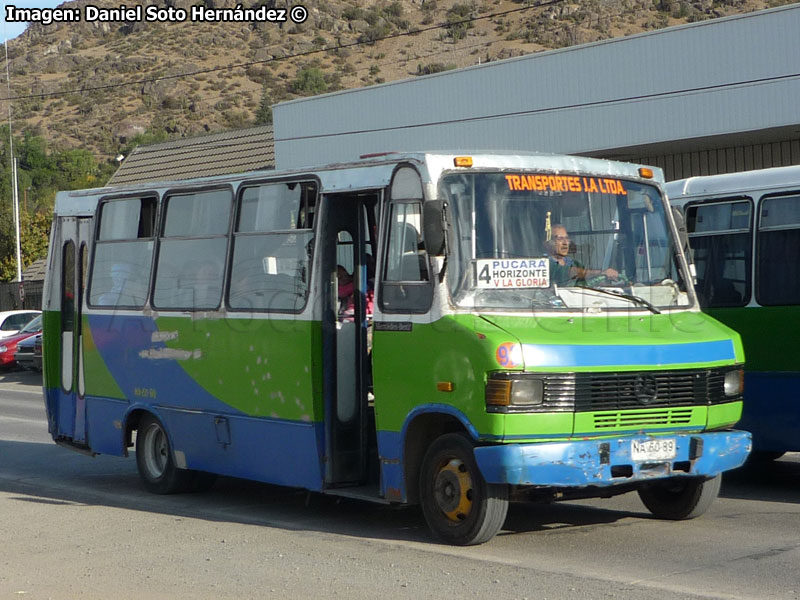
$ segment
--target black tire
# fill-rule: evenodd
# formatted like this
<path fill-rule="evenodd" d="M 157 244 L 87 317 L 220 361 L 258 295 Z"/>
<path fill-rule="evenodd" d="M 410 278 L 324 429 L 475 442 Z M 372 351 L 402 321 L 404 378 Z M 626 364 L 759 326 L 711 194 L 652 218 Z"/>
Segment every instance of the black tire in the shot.
<path fill-rule="evenodd" d="M 176 467 L 166 431 L 158 419 L 149 414 L 141 419 L 138 427 L 136 439 L 136 458 L 138 471 L 145 488 L 151 493 L 162 494 L 178 493 L 191 490 L 195 483 L 196 471 L 183 470 Z"/>
<path fill-rule="evenodd" d="M 435 440 L 424 456 L 420 476 L 420 492 L 422 509 L 427 523 L 432 532 L 445 542 L 456 545 L 471 545 L 484 543 L 493 537 L 502 527 L 508 510 L 508 486 L 486 483 L 479 471 L 474 456 L 473 445 L 465 436 L 458 434 L 447 434 Z"/>
<path fill-rule="evenodd" d="M 649 483 L 637 491 L 646 508 L 657 518 L 671 520 L 678 520 L 691 519 L 702 515 L 716 498 L 720 490 L 721 474 L 711 479 L 691 478 L 676 478 L 665 481 Z"/>

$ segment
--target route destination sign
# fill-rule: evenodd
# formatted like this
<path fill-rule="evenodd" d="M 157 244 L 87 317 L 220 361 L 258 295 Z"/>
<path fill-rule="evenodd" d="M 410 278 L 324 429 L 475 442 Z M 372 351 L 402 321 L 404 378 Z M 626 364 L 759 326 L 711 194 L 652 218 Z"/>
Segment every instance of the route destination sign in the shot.
<path fill-rule="evenodd" d="M 550 284 L 549 279 L 549 260 L 546 256 L 537 258 L 493 259 L 477 259 L 476 264 L 476 283 L 478 288 L 491 289 L 547 288 Z"/>

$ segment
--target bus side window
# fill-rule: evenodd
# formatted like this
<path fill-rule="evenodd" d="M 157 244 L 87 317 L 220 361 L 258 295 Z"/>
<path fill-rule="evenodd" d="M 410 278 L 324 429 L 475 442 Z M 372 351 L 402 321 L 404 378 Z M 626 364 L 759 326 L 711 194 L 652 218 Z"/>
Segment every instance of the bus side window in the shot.
<path fill-rule="evenodd" d="M 232 192 L 226 188 L 176 194 L 167 197 L 165 201 L 165 216 L 159 250 L 153 297 L 153 305 L 158 308 L 190 310 L 214 310 L 218 308 L 222 299 L 223 275 L 232 202 Z"/>
<path fill-rule="evenodd" d="M 751 291 L 752 234 L 751 223 L 752 205 L 750 199 L 739 199 L 732 201 L 725 201 L 687 206 L 687 229 L 697 271 L 697 291 L 702 306 L 706 308 L 743 306 L 748 303 Z"/>
<path fill-rule="evenodd" d="M 800 248 L 800 195 L 764 197 L 761 202 L 757 249 L 757 286 L 756 297 L 760 305 L 792 305 L 800 303 L 800 268 L 798 264 L 798 248 Z"/>
<path fill-rule="evenodd" d="M 387 250 L 381 292 L 381 308 L 387 312 L 425 313 L 430 307 L 433 296 L 433 289 L 429 274 L 428 258 L 421 235 L 421 204 L 417 202 L 398 202 L 391 205 L 389 217 Z"/>
<path fill-rule="evenodd" d="M 154 243 L 157 201 L 155 197 L 112 199 L 101 204 L 94 258 L 91 269 L 88 303 L 93 306 L 112 307 L 122 306 L 141 307 L 145 304 L 149 282 Z"/>
<path fill-rule="evenodd" d="M 269 183 L 245 187 L 239 195 L 234 233 L 229 296 L 228 303 L 232 310 L 245 310 L 299 312 L 304 308 L 308 295 L 311 259 L 313 254 L 313 222 L 317 199 L 317 186 L 315 182 L 293 182 Z"/>

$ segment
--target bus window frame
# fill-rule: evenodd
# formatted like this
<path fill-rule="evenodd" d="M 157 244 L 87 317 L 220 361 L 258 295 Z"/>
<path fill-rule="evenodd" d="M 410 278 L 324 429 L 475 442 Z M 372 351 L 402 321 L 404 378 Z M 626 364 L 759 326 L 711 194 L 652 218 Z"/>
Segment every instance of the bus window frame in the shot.
<path fill-rule="evenodd" d="M 67 394 L 72 394 L 76 386 L 74 373 L 75 367 L 75 342 L 76 334 L 75 285 L 77 265 L 77 246 L 74 239 L 63 239 L 60 248 L 60 284 L 59 289 L 61 318 L 59 336 L 59 342 L 61 353 L 61 361 L 59 372 L 59 381 L 62 391 Z M 65 356 L 69 356 L 69 386 L 65 385 Z M 72 258 L 72 265 L 70 277 L 65 277 L 65 267 L 68 256 Z M 67 285 L 71 286 L 72 300 L 71 310 L 65 311 L 69 290 Z M 70 342 L 68 346 L 64 342 L 66 332 L 70 334 Z M 65 326 L 69 323 L 69 329 Z"/>
<path fill-rule="evenodd" d="M 686 224 L 688 240 L 697 237 L 707 237 L 745 233 L 749 233 L 750 264 L 747 270 L 749 277 L 749 284 L 742 302 L 723 306 L 704 306 L 704 309 L 733 308 L 738 308 L 747 306 L 755 300 L 756 296 L 755 270 L 756 266 L 756 243 L 755 212 L 760 202 L 752 195 L 742 193 L 733 196 L 715 197 L 709 197 L 688 202 L 682 207 Z M 733 204 L 744 201 L 748 202 L 750 209 L 748 228 L 729 229 L 698 233 L 689 232 L 689 209 L 701 206 L 728 204 Z M 699 301 L 700 292 L 695 289 Z M 695 257 L 697 252 L 692 248 Z"/>
<path fill-rule="evenodd" d="M 236 191 L 233 185 L 224 183 L 189 187 L 183 186 L 165 190 L 161 195 L 156 225 L 155 246 L 151 265 L 150 284 L 148 291 L 149 305 L 161 311 L 190 312 L 202 312 L 217 311 L 224 305 L 225 297 L 227 258 L 230 253 L 232 236 L 231 232 L 235 207 Z M 191 240 L 221 238 L 226 238 L 225 253 L 222 258 L 222 288 L 219 302 L 215 308 L 179 307 L 165 307 L 155 304 L 155 288 L 158 276 L 158 267 L 161 254 L 161 246 L 164 239 L 171 241 Z M 230 194 L 228 214 L 228 221 L 225 233 L 199 236 L 165 236 L 164 231 L 166 226 L 167 206 L 168 201 L 171 197 L 217 191 L 227 190 Z"/>
<path fill-rule="evenodd" d="M 380 252 L 381 262 L 378 280 L 376 287 L 379 291 L 378 296 L 378 304 L 382 313 L 387 314 L 427 314 L 432 308 L 436 293 L 430 255 L 425 245 L 424 234 L 424 224 L 423 220 L 425 199 L 390 199 L 386 202 L 384 213 L 381 217 L 383 221 L 383 247 Z M 428 274 L 428 280 L 386 281 L 386 272 L 389 262 L 390 240 L 395 206 L 414 204 L 419 206 L 420 227 L 423 231 L 418 231 L 423 246 Z M 387 285 L 392 286 L 407 286 L 415 288 L 430 288 L 430 299 L 426 306 L 422 306 L 409 308 L 408 306 L 395 308 L 385 306 L 384 302 L 385 292 L 383 287 Z"/>
<path fill-rule="evenodd" d="M 309 301 L 314 294 L 313 284 L 314 264 L 316 253 L 322 187 L 321 180 L 315 174 L 309 174 L 263 179 L 243 180 L 239 185 L 235 193 L 229 237 L 223 293 L 223 302 L 227 312 L 244 314 L 302 314 L 309 305 Z M 247 189 L 260 186 L 295 182 L 299 184 L 314 182 L 316 188 L 313 223 L 311 229 L 287 229 L 256 232 L 242 232 L 238 235 L 248 236 L 278 234 L 284 234 L 311 231 L 312 235 L 312 251 L 308 261 L 308 290 L 302 305 L 295 309 L 248 308 L 247 309 L 230 306 L 230 293 L 237 228 L 240 216 L 242 196 Z"/>
<path fill-rule="evenodd" d="M 800 223 L 793 226 L 770 226 L 766 229 L 762 229 L 761 221 L 762 219 L 762 206 L 765 200 L 793 196 L 798 198 L 798 202 L 800 202 L 800 186 L 798 189 L 771 193 L 764 192 L 758 197 L 758 201 L 756 205 L 757 211 L 757 221 L 754 225 L 753 234 L 753 240 L 754 244 L 753 249 L 754 263 L 753 267 L 754 271 L 753 280 L 753 298 L 758 305 L 763 307 L 782 306 L 796 306 L 799 302 L 777 303 L 772 302 L 765 304 L 762 300 L 762 296 L 760 292 L 761 273 L 760 246 L 762 231 L 766 233 L 777 231 L 800 230 Z"/>
<path fill-rule="evenodd" d="M 94 219 L 87 285 L 85 292 L 85 302 L 87 307 L 107 310 L 124 309 L 141 310 L 149 304 L 154 283 L 154 273 L 157 250 L 157 244 L 162 208 L 162 197 L 155 190 L 147 190 L 143 192 L 129 193 L 118 195 L 103 196 L 98 201 Z M 113 243 L 128 242 L 151 239 L 154 245 L 152 254 L 144 303 L 140 305 L 104 305 L 91 303 L 91 298 L 94 281 L 96 253 L 99 245 L 106 243 Z M 153 227 L 153 235 L 148 238 L 136 238 L 121 240 L 99 240 L 103 206 L 114 201 L 136 199 L 143 200 L 147 198 L 155 199 L 155 217 Z"/>

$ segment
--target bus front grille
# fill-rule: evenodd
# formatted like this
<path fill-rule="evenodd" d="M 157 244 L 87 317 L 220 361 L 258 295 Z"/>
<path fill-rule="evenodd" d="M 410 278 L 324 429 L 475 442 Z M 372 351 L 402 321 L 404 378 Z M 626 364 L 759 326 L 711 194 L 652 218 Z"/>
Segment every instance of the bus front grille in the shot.
<path fill-rule="evenodd" d="M 683 409 L 666 409 L 647 411 L 622 411 L 598 413 L 594 415 L 593 422 L 595 430 L 614 429 L 637 429 L 643 427 L 653 427 L 682 426 L 689 425 L 691 421 L 693 408 Z"/>
<path fill-rule="evenodd" d="M 649 408 L 667 408 L 705 406 L 738 399 L 724 396 L 723 386 L 725 373 L 729 368 L 617 372 L 611 373 L 583 373 L 545 374 L 544 379 L 545 404 L 555 406 L 574 401 L 575 412 L 620 411 Z"/>

